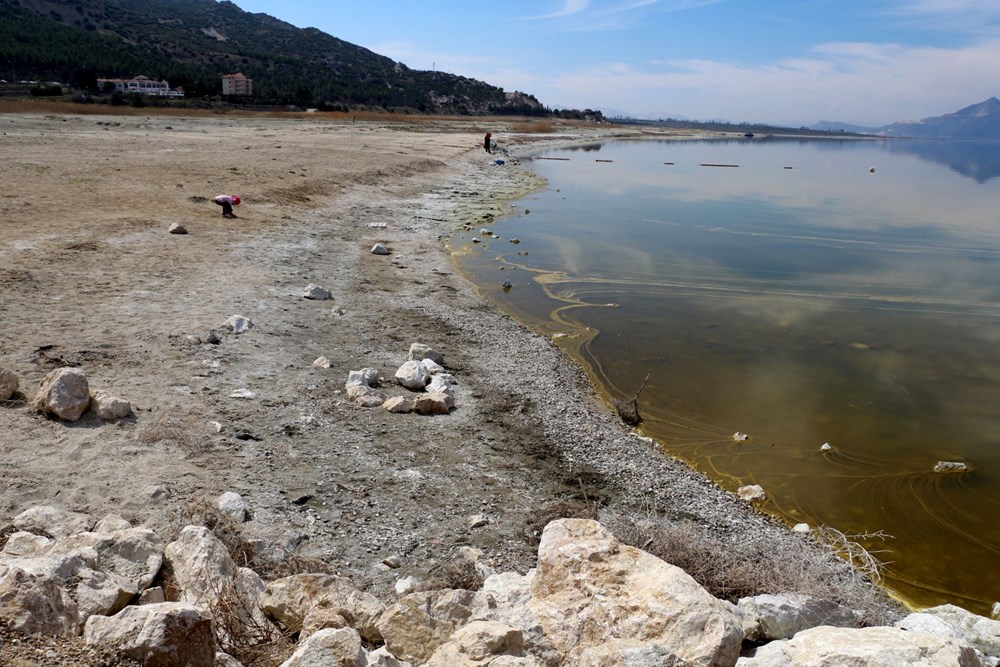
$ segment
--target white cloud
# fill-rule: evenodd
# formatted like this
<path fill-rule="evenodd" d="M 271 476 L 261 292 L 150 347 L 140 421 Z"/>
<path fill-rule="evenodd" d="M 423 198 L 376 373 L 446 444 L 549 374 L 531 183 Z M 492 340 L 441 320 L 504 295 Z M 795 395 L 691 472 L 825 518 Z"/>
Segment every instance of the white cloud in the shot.
<path fill-rule="evenodd" d="M 896 44 L 832 43 L 817 47 L 805 57 L 758 65 L 694 59 L 651 63 L 641 66 L 612 62 L 601 67 L 532 82 L 531 90 L 547 101 L 557 99 L 566 106 L 612 107 L 638 114 L 656 110 L 702 119 L 724 118 L 734 121 L 758 121 L 796 125 L 831 120 L 877 125 L 947 113 L 1000 93 L 1000 68 L 996 68 L 996 54 L 1000 52 L 1000 37 L 963 48 L 914 47 Z"/>
<path fill-rule="evenodd" d="M 526 18 L 530 19 L 551 19 L 560 18 L 577 14 L 585 10 L 589 4 L 589 0 L 564 0 L 564 4 L 563 8 L 555 12 Z"/>

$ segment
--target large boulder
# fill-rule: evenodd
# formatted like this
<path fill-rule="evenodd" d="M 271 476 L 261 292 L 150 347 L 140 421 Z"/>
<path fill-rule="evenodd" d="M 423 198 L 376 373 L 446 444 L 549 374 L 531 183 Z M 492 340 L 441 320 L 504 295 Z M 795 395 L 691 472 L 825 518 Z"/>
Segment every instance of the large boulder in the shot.
<path fill-rule="evenodd" d="M 493 659 L 500 656 L 524 657 L 523 637 L 519 631 L 504 624 L 492 621 L 473 621 L 454 632 L 447 642 L 436 649 L 429 660 L 425 663 L 425 667 L 475 667 L 492 663 Z"/>
<path fill-rule="evenodd" d="M 517 629 L 521 632 L 526 654 L 536 657 L 540 664 L 557 667 L 561 664 L 561 660 L 551 643 L 545 636 L 544 631 L 537 617 L 528 605 L 531 594 L 531 584 L 536 571 L 530 570 L 525 576 L 514 572 L 507 572 L 491 575 L 486 578 L 480 591 L 476 593 L 472 614 L 472 620 L 485 620 L 496 621 Z"/>
<path fill-rule="evenodd" d="M 118 612 L 136 596 L 139 590 L 136 581 L 128 575 L 134 572 L 119 559 L 114 558 L 115 542 L 110 536 L 93 533 L 82 533 L 55 540 L 20 532 L 12 535 L 0 556 L 0 565 L 11 565 L 30 575 L 50 580 L 65 590 L 75 601 L 79 616 L 78 621 L 81 626 L 89 616 L 96 614 L 106 615 Z M 127 569 L 126 577 L 115 572 L 116 567 Z"/>
<path fill-rule="evenodd" d="M 171 573 L 180 601 L 202 605 L 209 608 L 215 604 L 224 587 L 229 585 L 236 579 L 237 567 L 224 544 L 207 527 L 190 525 L 183 528 L 177 540 L 168 544 L 164 551 L 164 562 Z"/>
<path fill-rule="evenodd" d="M 787 595 L 762 595 L 740 599 L 737 606 L 742 616 L 742 625 L 746 639 L 757 642 L 790 638 L 802 630 L 823 625 L 839 627 L 859 627 L 860 615 L 856 612 L 829 600 L 803 595 L 785 594 Z"/>
<path fill-rule="evenodd" d="M 39 411 L 51 414 L 65 421 L 78 421 L 90 405 L 90 392 L 87 377 L 83 370 L 76 368 L 60 368 L 49 373 L 43 380 L 32 402 L 33 407 Z"/>
<path fill-rule="evenodd" d="M 321 574 L 301 574 L 287 577 L 270 582 L 261 596 L 260 604 L 266 614 L 286 628 L 289 632 L 296 633 L 301 631 L 309 613 L 320 604 L 325 613 L 335 612 L 344 618 L 367 642 L 379 642 L 382 638 L 376 623 L 385 610 L 385 605 L 375 597 L 356 588 L 349 579 L 333 575 Z"/>
<path fill-rule="evenodd" d="M 387 609 L 378 620 L 378 628 L 390 652 L 399 658 L 417 664 L 422 664 L 428 661 L 436 649 L 448 641 L 455 630 L 465 625 L 471 618 L 476 594 L 470 591 L 447 589 L 412 593 L 402 598 Z"/>
<path fill-rule="evenodd" d="M 754 656 L 740 658 L 736 663 L 737 667 L 838 667 L 843 666 L 914 667 L 981 667 L 981 663 L 972 647 L 951 639 L 946 639 L 923 633 L 909 632 L 897 628 L 879 627 L 852 629 L 822 626 L 800 632 L 791 639 L 772 642 L 757 649 Z"/>
<path fill-rule="evenodd" d="M 413 390 L 422 391 L 431 380 L 431 376 L 427 368 L 418 361 L 411 361 L 406 362 L 397 369 L 394 376 L 397 382 L 405 388 Z"/>
<path fill-rule="evenodd" d="M 571 662 L 577 661 L 586 650 L 614 639 L 627 640 L 660 645 L 692 666 L 733 665 L 739 654 L 743 634 L 739 618 L 732 608 L 711 595 L 684 571 L 636 548 L 622 544 L 605 528 L 593 520 L 563 519 L 549 523 L 544 530 L 538 552 L 538 563 L 529 603 L 555 648 Z"/>
<path fill-rule="evenodd" d="M 98 645 L 112 649 L 140 662 L 146 667 L 212 667 L 215 661 L 216 643 L 212 627 L 212 619 L 208 612 L 196 606 L 181 602 L 166 603 L 127 607 L 112 617 L 94 616 L 87 620 L 83 636 L 88 645 Z"/>
<path fill-rule="evenodd" d="M 366 667 L 369 663 L 360 635 L 351 628 L 330 629 L 321 630 L 310 636 L 301 644 L 289 659 L 282 663 L 279 667 Z"/>
<path fill-rule="evenodd" d="M 77 533 L 88 531 L 95 521 L 87 514 L 72 512 L 53 506 L 36 506 L 23 511 L 13 519 L 12 524 L 20 530 L 57 538 L 65 537 Z"/>
<path fill-rule="evenodd" d="M 0 622 L 6 623 L 9 629 L 26 634 L 38 634 L 52 636 L 73 637 L 79 635 L 79 611 L 77 605 L 56 580 L 48 576 L 31 574 L 18 567 L 0 565 Z"/>
<path fill-rule="evenodd" d="M 674 654 L 669 648 L 657 643 L 620 639 L 612 639 L 602 644 L 588 647 L 581 653 L 578 663 L 578 667 L 619 667 L 627 665 L 629 667 L 687 667 L 688 663 Z"/>
<path fill-rule="evenodd" d="M 897 627 L 910 631 L 925 632 L 947 638 L 959 639 L 986 655 L 995 658 L 1000 658 L 1000 621 L 977 615 L 954 605 L 942 605 L 909 615 L 897 623 Z"/>

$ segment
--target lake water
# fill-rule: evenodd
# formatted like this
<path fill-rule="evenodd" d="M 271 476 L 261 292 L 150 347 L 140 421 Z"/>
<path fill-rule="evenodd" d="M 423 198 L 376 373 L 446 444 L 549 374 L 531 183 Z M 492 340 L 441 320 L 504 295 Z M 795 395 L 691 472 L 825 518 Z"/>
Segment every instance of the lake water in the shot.
<path fill-rule="evenodd" d="M 529 163 L 551 186 L 517 203 L 511 216 L 489 225 L 499 239 L 472 230 L 451 239 L 460 266 L 500 308 L 555 340 L 582 362 L 609 398 L 629 397 L 649 378 L 639 400 L 644 430 L 667 450 L 730 489 L 759 483 L 769 495 L 763 508 L 793 524 L 828 525 L 851 535 L 882 534 L 886 538 L 861 540 L 884 560 L 889 588 L 919 606 L 951 601 L 983 614 L 1000 598 L 1000 182 L 1000 146 L 930 142 L 742 138 L 730 140 L 617 142 L 546 153 Z M 965 474 L 934 473 L 938 461 L 966 462 Z M 739 430 L 751 438 L 739 444 L 732 435 Z"/>

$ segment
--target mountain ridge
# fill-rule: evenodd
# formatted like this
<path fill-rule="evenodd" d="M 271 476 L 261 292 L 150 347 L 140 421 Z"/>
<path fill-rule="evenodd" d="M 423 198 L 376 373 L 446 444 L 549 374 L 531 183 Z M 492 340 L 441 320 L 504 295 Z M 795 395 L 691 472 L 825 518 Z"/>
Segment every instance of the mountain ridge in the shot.
<path fill-rule="evenodd" d="M 939 139 L 961 139 L 1000 140 L 1000 100 L 995 96 L 975 104 L 970 105 L 951 113 L 924 118 L 918 121 L 901 121 L 878 127 L 867 127 L 842 123 L 823 121 L 812 126 L 811 129 L 827 131 L 839 131 L 897 137 Z"/>
<path fill-rule="evenodd" d="M 232 2 L 211 0 L 0 0 L 0 72 L 17 74 L 17 79 L 58 80 L 85 89 L 96 89 L 96 79 L 145 75 L 183 88 L 190 98 L 219 95 L 222 75 L 240 71 L 254 80 L 255 102 L 336 108 L 410 109 L 426 113 L 548 115 L 548 110 L 531 94 L 511 92 L 471 78 L 440 72 L 409 69 L 406 65 L 313 28 L 299 28 L 266 14 L 245 12 Z"/>

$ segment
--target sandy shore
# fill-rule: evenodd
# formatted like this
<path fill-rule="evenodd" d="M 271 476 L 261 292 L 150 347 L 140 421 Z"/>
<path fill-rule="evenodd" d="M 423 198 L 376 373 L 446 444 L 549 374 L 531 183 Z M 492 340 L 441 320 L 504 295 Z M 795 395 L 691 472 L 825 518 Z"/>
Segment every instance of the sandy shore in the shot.
<path fill-rule="evenodd" d="M 232 490 L 244 495 L 254 512 L 244 531 L 264 543 L 271 559 L 293 552 L 320 560 L 386 598 L 399 576 L 437 577 L 463 546 L 477 547 L 495 568 L 524 571 L 533 565 L 538 535 L 546 520 L 566 514 L 666 519 L 702 533 L 744 562 L 818 553 L 830 580 L 852 576 L 810 540 L 761 515 L 629 430 L 597 399 L 582 372 L 549 342 L 492 310 L 456 272 L 443 248 L 442 237 L 466 221 L 479 225 L 510 210 L 510 201 L 540 184 L 517 165 L 495 166 L 479 145 L 484 130 L 518 154 L 544 143 L 596 139 L 614 130 L 571 128 L 533 136 L 524 125 L 450 121 L 418 124 L 305 120 L 0 114 L 0 216 L 4 221 L 0 253 L 0 365 L 20 374 L 23 396 L 0 407 L 0 527 L 27 507 L 50 503 L 99 517 L 111 511 L 168 532 L 178 530 L 190 505 Z M 349 370 L 374 366 L 390 381 L 412 342 L 427 343 L 444 354 L 446 368 L 457 378 L 456 409 L 448 416 L 401 415 L 356 406 L 342 393 Z M 92 385 L 132 401 L 134 417 L 106 424 L 89 415 L 70 425 L 33 414 L 25 402 L 48 371 L 67 364 L 84 368 Z M 237 220 L 225 220 L 209 198 L 225 191 L 242 196 Z M 234 313 L 252 318 L 254 327 L 238 337 L 222 325 Z M 331 290 L 333 301 L 303 300 L 302 289 L 312 283 Z M 392 254 L 381 258 L 368 253 L 374 242 L 385 242 Z M 188 235 L 167 234 L 172 222 L 186 226 Z M 221 344 L 192 343 L 215 331 Z M 389 555 L 400 558 L 399 570 L 380 565 Z M 331 361 L 328 370 L 311 365 L 321 355 Z M 488 522 L 471 528 L 477 514 Z"/>

